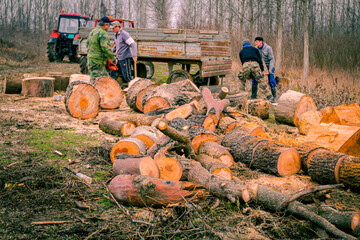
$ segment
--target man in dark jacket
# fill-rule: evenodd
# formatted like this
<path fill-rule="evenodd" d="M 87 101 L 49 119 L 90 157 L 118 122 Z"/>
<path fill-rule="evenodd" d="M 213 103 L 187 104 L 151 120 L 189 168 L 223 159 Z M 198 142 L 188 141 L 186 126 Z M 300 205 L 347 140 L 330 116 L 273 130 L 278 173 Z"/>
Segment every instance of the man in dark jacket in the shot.
<path fill-rule="evenodd" d="M 243 49 L 239 52 L 240 59 L 242 63 L 243 71 L 240 71 L 238 76 L 241 82 L 241 90 L 245 91 L 246 80 L 254 79 L 258 84 L 261 90 L 264 94 L 267 100 L 270 100 L 272 95 L 271 94 L 264 79 L 265 74 L 261 56 L 259 50 L 251 46 L 249 38 L 243 41 Z"/>

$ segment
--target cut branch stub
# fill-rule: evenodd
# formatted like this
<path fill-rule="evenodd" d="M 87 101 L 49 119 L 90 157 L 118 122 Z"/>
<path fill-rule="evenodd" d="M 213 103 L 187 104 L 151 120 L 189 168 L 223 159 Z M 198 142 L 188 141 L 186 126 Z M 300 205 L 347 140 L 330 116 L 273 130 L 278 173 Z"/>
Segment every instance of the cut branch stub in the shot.
<path fill-rule="evenodd" d="M 215 142 L 210 141 L 206 141 L 201 143 L 198 150 L 199 154 L 205 154 L 215 159 L 216 159 L 228 167 L 232 167 L 234 163 L 234 159 L 226 148 Z"/>
<path fill-rule="evenodd" d="M 126 174 L 135 175 L 142 175 L 154 177 L 159 177 L 159 170 L 154 160 L 149 156 L 144 156 L 146 157 L 139 158 L 135 158 L 117 159 L 114 161 L 113 168 L 114 175 Z"/>
<path fill-rule="evenodd" d="M 146 144 L 142 141 L 138 139 L 134 138 L 127 138 L 123 140 L 121 140 L 115 144 L 111 151 L 110 156 L 111 161 L 114 162 L 116 158 L 116 155 L 120 153 L 125 153 L 135 155 L 143 155 L 145 154 L 147 149 Z"/>
<path fill-rule="evenodd" d="M 101 99 L 100 102 L 100 107 L 106 109 L 113 109 L 118 108 L 121 104 L 123 100 L 124 96 L 121 88 L 118 82 L 112 78 L 108 76 L 104 76 L 96 79 L 92 82 L 91 83 L 98 91 Z"/>
<path fill-rule="evenodd" d="M 133 131 L 136 127 L 134 123 L 133 122 L 125 121 L 116 121 L 111 119 L 107 117 L 105 117 L 101 119 L 99 123 L 99 127 L 103 132 L 118 136 L 130 136 Z"/>
<path fill-rule="evenodd" d="M 200 145 L 202 142 L 211 141 L 216 142 L 220 144 L 221 140 L 219 136 L 218 136 L 212 132 L 200 126 L 195 126 L 191 128 L 190 127 L 189 134 L 190 138 L 192 147 L 194 149 L 195 153 L 198 153 L 198 149 Z"/>
<path fill-rule="evenodd" d="M 212 174 L 226 180 L 232 180 L 232 173 L 230 169 L 224 164 L 217 159 L 216 159 L 204 154 L 199 154 L 196 159 L 200 162 L 205 169 L 206 169 Z"/>
<path fill-rule="evenodd" d="M 91 85 L 80 81 L 77 81 L 70 84 L 67 89 L 65 95 L 65 106 L 67 111 L 72 117 L 82 119 L 87 119 L 96 117 L 98 115 L 100 108 L 100 96 L 97 90 Z"/>

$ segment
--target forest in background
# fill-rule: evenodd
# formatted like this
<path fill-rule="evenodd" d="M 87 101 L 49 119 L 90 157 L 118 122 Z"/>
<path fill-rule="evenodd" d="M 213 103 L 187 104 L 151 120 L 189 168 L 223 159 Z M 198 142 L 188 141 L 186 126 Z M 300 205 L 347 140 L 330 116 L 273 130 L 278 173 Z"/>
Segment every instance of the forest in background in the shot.
<path fill-rule="evenodd" d="M 15 35 L 3 33 L 7 32 L 16 33 L 17 38 L 33 36 L 31 40 L 40 39 L 36 43 L 39 47 L 46 43 L 51 32 L 56 26 L 58 16 L 62 10 L 68 13 L 75 13 L 87 15 L 97 18 L 110 15 L 114 18 L 123 18 L 136 20 L 136 27 L 145 28 L 149 27 L 172 28 L 188 28 L 222 30 L 228 31 L 231 36 L 234 60 L 238 62 L 238 55 L 243 38 L 248 38 L 252 40 L 259 35 L 263 36 L 266 42 L 273 48 L 276 59 L 276 66 L 277 72 L 285 71 L 292 68 L 304 68 L 304 57 L 309 60 L 305 65 L 309 69 L 318 68 L 329 72 L 341 71 L 346 73 L 353 78 L 347 80 L 360 86 L 360 36 L 360 0 L 212 0 L 77 0 L 0 0 L 0 26 L 1 30 L 0 43 L 1 48 L 1 39 L 9 41 L 16 45 L 17 40 L 11 40 Z M 35 45 L 35 42 L 23 43 L 27 46 Z"/>

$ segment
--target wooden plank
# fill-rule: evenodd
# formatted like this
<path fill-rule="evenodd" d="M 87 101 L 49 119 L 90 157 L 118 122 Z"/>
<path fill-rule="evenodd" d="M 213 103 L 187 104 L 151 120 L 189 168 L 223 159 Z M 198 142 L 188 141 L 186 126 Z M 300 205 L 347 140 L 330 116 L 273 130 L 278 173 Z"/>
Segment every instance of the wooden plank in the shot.
<path fill-rule="evenodd" d="M 202 47 L 205 46 L 203 47 L 209 46 L 213 47 L 220 46 L 227 46 L 229 47 L 231 45 L 230 42 L 209 42 L 201 41 L 200 43 Z"/>
<path fill-rule="evenodd" d="M 216 59 L 210 60 L 206 60 L 202 58 L 201 61 L 202 61 L 202 65 L 203 67 L 206 66 L 211 65 L 226 64 L 230 64 L 232 63 L 231 59 L 218 60 Z"/>
<path fill-rule="evenodd" d="M 202 34 L 219 34 L 219 31 L 213 30 L 200 30 L 199 33 Z"/>
<path fill-rule="evenodd" d="M 227 75 L 232 73 L 231 69 L 223 69 L 225 70 L 217 71 L 209 71 L 211 72 L 207 71 L 202 73 L 201 77 L 209 77 L 214 76 Z"/>
<path fill-rule="evenodd" d="M 216 71 L 224 69 L 230 69 L 232 68 L 232 64 L 220 65 L 221 64 L 217 65 L 205 66 L 202 67 L 202 71 Z"/>

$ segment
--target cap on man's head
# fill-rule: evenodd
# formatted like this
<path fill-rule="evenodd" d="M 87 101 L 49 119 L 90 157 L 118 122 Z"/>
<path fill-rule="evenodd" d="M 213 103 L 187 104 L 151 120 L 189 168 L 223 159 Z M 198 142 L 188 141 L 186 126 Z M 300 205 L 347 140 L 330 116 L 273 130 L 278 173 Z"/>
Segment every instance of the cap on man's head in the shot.
<path fill-rule="evenodd" d="M 107 17 L 102 17 L 99 22 L 106 23 L 107 23 L 111 25 L 112 25 L 110 19 Z"/>
<path fill-rule="evenodd" d="M 112 28 L 114 28 L 118 26 L 121 28 L 121 23 L 119 21 L 115 21 L 113 22 L 112 23 L 111 29 Z"/>
<path fill-rule="evenodd" d="M 248 39 L 244 39 L 242 43 L 243 46 L 247 45 L 251 45 L 250 40 Z"/>
<path fill-rule="evenodd" d="M 263 37 L 259 36 L 255 38 L 255 41 L 263 41 Z"/>

